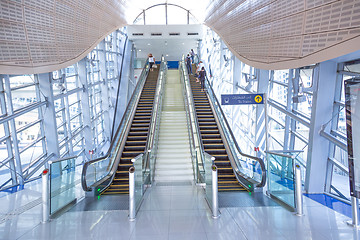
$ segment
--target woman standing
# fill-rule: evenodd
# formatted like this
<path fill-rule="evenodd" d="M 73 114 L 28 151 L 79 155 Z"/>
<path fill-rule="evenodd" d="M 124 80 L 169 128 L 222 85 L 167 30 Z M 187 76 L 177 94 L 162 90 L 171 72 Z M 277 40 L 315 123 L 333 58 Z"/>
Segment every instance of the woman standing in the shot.
<path fill-rule="evenodd" d="M 155 63 L 155 59 L 151 53 L 148 55 L 148 58 L 150 66 L 150 71 L 154 71 L 153 70 L 152 68 Z"/>
<path fill-rule="evenodd" d="M 206 72 L 204 67 L 203 66 L 199 72 L 199 76 L 201 87 L 201 91 L 204 91 L 205 86 L 205 82 Z"/>

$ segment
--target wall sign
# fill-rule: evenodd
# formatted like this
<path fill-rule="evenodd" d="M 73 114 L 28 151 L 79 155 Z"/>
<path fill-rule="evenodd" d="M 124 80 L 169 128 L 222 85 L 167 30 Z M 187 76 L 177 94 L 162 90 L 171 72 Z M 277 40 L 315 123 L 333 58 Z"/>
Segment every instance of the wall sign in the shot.
<path fill-rule="evenodd" d="M 264 94 L 225 94 L 221 95 L 221 104 L 224 105 L 234 105 L 253 104 L 264 104 Z"/>

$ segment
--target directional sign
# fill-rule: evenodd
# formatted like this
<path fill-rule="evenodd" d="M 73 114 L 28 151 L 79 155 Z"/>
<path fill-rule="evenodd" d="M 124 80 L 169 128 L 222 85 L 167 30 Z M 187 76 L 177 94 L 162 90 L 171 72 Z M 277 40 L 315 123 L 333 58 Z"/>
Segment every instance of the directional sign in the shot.
<path fill-rule="evenodd" d="M 223 94 L 225 95 L 221 95 L 221 104 L 224 105 L 234 105 L 253 104 L 264 104 L 264 94 Z"/>

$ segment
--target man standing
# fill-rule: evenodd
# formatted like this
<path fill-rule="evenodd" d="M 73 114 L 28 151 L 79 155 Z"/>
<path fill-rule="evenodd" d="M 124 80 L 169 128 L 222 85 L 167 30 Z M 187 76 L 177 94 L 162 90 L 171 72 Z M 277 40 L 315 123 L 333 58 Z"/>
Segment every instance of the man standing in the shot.
<path fill-rule="evenodd" d="M 192 76 L 192 63 L 190 54 L 188 54 L 186 60 L 186 64 L 188 72 L 188 74 L 191 74 Z"/>

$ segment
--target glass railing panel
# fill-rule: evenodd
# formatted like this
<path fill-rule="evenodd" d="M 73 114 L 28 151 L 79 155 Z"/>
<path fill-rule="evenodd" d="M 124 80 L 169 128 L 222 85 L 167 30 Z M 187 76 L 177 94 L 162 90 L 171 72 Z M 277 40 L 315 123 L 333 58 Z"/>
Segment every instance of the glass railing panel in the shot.
<path fill-rule="evenodd" d="M 87 172 L 86 179 L 87 186 L 90 186 L 99 181 L 103 178 L 109 173 L 109 169 L 111 166 L 111 164 L 112 156 L 108 156 L 110 157 L 105 158 L 100 161 L 92 163 L 88 166 Z"/>
<path fill-rule="evenodd" d="M 205 176 L 206 189 L 205 187 L 206 198 L 208 202 L 209 206 L 212 206 L 213 198 L 212 200 L 213 194 L 213 190 L 212 177 L 213 169 L 212 169 L 214 162 L 215 158 L 212 156 L 206 153 L 204 155 L 205 160 L 204 164 Z"/>
<path fill-rule="evenodd" d="M 146 62 L 148 60 L 145 58 L 138 58 L 134 59 L 134 68 L 137 69 L 142 68 Z"/>
<path fill-rule="evenodd" d="M 289 206 L 295 209 L 295 188 L 294 169 L 294 165 L 295 161 L 293 156 L 289 155 L 267 152 L 268 172 L 268 177 L 269 191 L 272 196 L 283 202 Z"/>
<path fill-rule="evenodd" d="M 162 108 L 165 82 L 167 73 L 167 64 L 163 56 L 160 66 L 154 103 L 153 108 L 153 112 L 150 126 L 147 149 L 144 165 L 145 165 L 144 176 L 145 184 L 150 184 L 153 182 L 155 171 L 155 165 L 157 153 L 160 124 L 160 120 Z"/>
<path fill-rule="evenodd" d="M 144 191 L 144 170 L 143 165 L 146 156 L 143 154 L 141 154 L 139 155 L 133 159 L 132 158 L 134 169 L 135 167 L 135 201 L 136 211 L 139 208 L 141 203 Z"/>
<path fill-rule="evenodd" d="M 185 101 L 185 107 L 187 114 L 187 124 L 189 136 L 190 146 L 191 153 L 193 161 L 192 160 L 195 177 L 197 183 L 205 183 L 205 173 L 204 166 L 203 161 L 204 163 L 204 158 L 202 149 L 202 145 L 198 131 L 198 125 L 196 113 L 194 109 L 192 93 L 190 85 L 190 81 L 185 64 L 184 60 L 180 62 L 180 67 L 179 67 L 181 78 L 183 85 L 183 93 Z"/>
<path fill-rule="evenodd" d="M 77 157 L 72 158 L 67 158 L 63 160 L 50 163 L 50 215 L 52 215 L 66 206 L 72 202 L 76 200 L 76 186 L 78 182 L 79 184 L 80 178 L 80 174 L 76 172 L 76 166 L 75 162 Z"/>
<path fill-rule="evenodd" d="M 109 176 L 110 172 L 114 165 L 116 159 L 115 157 L 121 145 L 121 141 L 125 138 L 126 131 L 125 130 L 130 123 L 131 125 L 131 117 L 136 108 L 134 107 L 140 95 L 143 86 L 146 79 L 149 68 L 146 62 L 145 63 L 143 70 L 139 78 L 139 81 L 128 104 L 128 106 L 125 112 L 120 125 L 116 133 L 109 150 L 105 157 L 100 158 L 90 161 L 84 165 L 84 175 L 82 180 L 83 182 L 83 187 L 85 191 L 89 191 L 89 187 L 93 185 L 102 179 L 106 176 Z"/>

